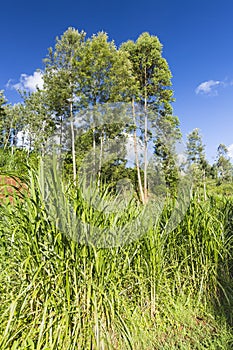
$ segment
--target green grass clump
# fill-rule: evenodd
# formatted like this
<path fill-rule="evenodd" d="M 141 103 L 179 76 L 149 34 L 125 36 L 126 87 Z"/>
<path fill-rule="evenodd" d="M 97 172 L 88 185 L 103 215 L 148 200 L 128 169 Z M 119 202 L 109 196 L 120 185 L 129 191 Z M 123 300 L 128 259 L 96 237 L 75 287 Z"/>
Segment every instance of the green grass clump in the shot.
<path fill-rule="evenodd" d="M 171 210 L 170 202 L 165 205 L 160 215 L 145 226 L 146 232 L 138 236 L 131 232 L 134 239 L 126 240 L 126 244 L 108 247 L 72 238 L 59 223 L 59 216 L 51 216 L 38 185 L 38 176 L 31 171 L 28 181 L 30 196 L 15 201 L 14 205 L 3 203 L 0 207 L 0 260 L 1 264 L 0 287 L 0 349 L 8 350 L 33 349 L 39 350 L 80 349 L 133 349 L 137 350 L 168 349 L 232 349 L 233 340 L 231 331 L 232 321 L 232 287 L 232 235 L 233 223 L 232 219 L 233 203 L 231 199 L 212 198 L 205 202 L 193 199 L 181 223 L 172 232 L 166 231 L 166 224 Z M 89 221 L 99 227 L 108 230 L 118 227 L 122 228 L 128 224 L 131 218 L 138 218 L 141 209 L 132 201 L 124 213 L 116 218 L 116 213 L 111 214 L 106 218 L 98 208 L 93 209 L 77 190 L 62 187 L 64 203 L 72 203 L 76 214 L 84 224 Z"/>

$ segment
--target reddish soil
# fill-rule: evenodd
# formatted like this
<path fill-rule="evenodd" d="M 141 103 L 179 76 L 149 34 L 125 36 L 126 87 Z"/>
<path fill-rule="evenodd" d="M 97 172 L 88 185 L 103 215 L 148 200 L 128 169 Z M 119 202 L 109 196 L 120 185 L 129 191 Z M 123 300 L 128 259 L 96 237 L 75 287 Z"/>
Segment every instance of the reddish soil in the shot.
<path fill-rule="evenodd" d="M 22 197 L 22 194 L 26 192 L 24 191 L 27 191 L 27 187 L 22 181 L 17 178 L 13 178 L 9 176 L 0 175 L 0 205 L 2 202 L 6 202 L 8 200 L 12 203 L 14 199 L 14 196 L 17 195 L 18 197 Z"/>

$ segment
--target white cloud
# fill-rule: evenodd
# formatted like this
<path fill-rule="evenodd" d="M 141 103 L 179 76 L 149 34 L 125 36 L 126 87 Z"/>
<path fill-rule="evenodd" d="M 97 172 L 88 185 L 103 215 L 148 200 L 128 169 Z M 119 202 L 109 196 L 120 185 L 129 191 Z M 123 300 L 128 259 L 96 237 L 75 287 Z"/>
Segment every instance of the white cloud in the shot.
<path fill-rule="evenodd" d="M 6 86 L 9 88 L 19 90 L 26 90 L 30 92 L 34 92 L 38 89 L 36 88 L 42 89 L 43 87 L 43 74 L 39 71 L 35 71 L 32 75 L 28 75 L 24 73 L 22 74 L 21 75 L 18 83 L 15 84 L 14 85 L 12 80 L 9 80 Z"/>
<path fill-rule="evenodd" d="M 228 153 L 229 157 L 233 159 L 233 144 L 232 144 L 227 147 L 228 151 Z"/>
<path fill-rule="evenodd" d="M 198 86 L 195 90 L 196 94 L 216 95 L 217 95 L 217 87 L 224 84 L 223 82 L 214 80 L 208 80 L 210 81 L 206 81 L 198 85 Z"/>

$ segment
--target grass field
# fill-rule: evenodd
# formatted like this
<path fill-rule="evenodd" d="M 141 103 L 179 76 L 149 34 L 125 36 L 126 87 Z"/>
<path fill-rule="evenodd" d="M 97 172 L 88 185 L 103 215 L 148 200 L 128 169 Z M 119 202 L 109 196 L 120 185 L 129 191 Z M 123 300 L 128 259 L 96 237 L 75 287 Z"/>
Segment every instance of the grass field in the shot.
<path fill-rule="evenodd" d="M 158 218 L 147 225 L 145 233 L 126 244 L 108 248 L 72 239 L 49 214 L 38 184 L 38 174 L 31 171 L 28 177 L 30 196 L 26 195 L 24 200 L 15 198 L 14 206 L 5 200 L 0 207 L 0 262 L 1 266 L 0 285 L 0 349 L 31 350 L 122 349 L 148 350 L 155 349 L 233 349 L 232 323 L 233 287 L 232 279 L 233 267 L 232 254 L 233 234 L 233 198 L 211 197 L 206 202 L 194 197 L 181 223 L 172 232 L 167 232 L 165 228 L 171 211 L 171 203 L 167 202 Z M 78 218 L 109 230 L 116 224 L 114 214 L 107 221 L 82 199 L 79 192 L 71 188 L 62 188 L 64 198 L 71 199 Z M 117 219 L 117 226 L 124 227 L 137 213 L 138 208 L 131 202 L 125 214 Z M 133 238 L 136 232 L 131 232 Z"/>

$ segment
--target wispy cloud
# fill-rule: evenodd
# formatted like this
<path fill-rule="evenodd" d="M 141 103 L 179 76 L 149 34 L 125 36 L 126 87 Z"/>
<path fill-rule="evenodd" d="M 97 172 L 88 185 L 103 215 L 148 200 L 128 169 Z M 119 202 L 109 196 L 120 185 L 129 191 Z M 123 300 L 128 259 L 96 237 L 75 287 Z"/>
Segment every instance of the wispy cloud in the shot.
<path fill-rule="evenodd" d="M 218 87 L 223 86 L 225 86 L 225 83 L 222 81 L 212 80 L 208 80 L 210 81 L 201 82 L 203 83 L 199 84 L 195 90 L 196 94 L 201 94 L 215 96 L 218 94 L 218 90 L 217 92 Z"/>
<path fill-rule="evenodd" d="M 233 85 L 233 80 L 228 80 L 230 79 L 226 78 L 223 80 L 211 80 L 205 81 L 198 85 L 196 89 L 195 88 L 195 92 L 198 96 L 198 94 L 210 96 L 217 96 L 218 94 L 219 89 L 222 88 L 232 87 Z"/>
<path fill-rule="evenodd" d="M 28 75 L 24 73 L 20 76 L 19 82 L 15 83 L 10 79 L 7 84 L 6 87 L 10 89 L 21 90 L 25 90 L 29 92 L 34 92 L 38 89 L 36 88 L 42 89 L 43 87 L 43 74 L 39 71 L 35 71 L 32 75 Z"/>

